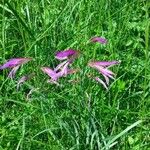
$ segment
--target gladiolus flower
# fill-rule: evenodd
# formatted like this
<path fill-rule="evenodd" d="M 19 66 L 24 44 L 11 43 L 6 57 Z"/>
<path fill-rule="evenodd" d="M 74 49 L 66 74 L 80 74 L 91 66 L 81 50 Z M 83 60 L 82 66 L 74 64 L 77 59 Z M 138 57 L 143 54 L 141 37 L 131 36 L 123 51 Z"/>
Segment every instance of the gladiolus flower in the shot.
<path fill-rule="evenodd" d="M 29 58 L 13 58 L 9 60 L 6 62 L 6 63 L 1 66 L 0 65 L 0 70 L 2 70 L 8 68 L 12 68 L 12 69 L 9 74 L 8 77 L 13 78 L 15 75 L 17 70 L 19 69 L 20 65 L 24 64 L 33 59 Z"/>
<path fill-rule="evenodd" d="M 55 72 L 57 71 L 50 69 L 52 68 L 46 67 L 42 67 L 41 70 L 48 75 L 51 79 L 47 81 L 49 82 L 52 83 L 59 85 L 59 83 L 57 82 L 60 77 L 62 77 L 62 73 L 60 72 Z"/>
<path fill-rule="evenodd" d="M 69 50 L 61 51 L 56 53 L 55 58 L 59 60 L 72 59 L 76 57 L 77 57 L 77 56 L 79 52 L 78 51 L 71 49 L 67 49 Z"/>
<path fill-rule="evenodd" d="M 62 76 L 66 76 L 68 71 L 68 67 L 70 63 L 71 62 L 65 61 L 61 63 L 57 66 L 56 67 L 54 70 L 56 72 L 58 72 L 58 70 L 61 75 Z"/>
<path fill-rule="evenodd" d="M 52 81 L 57 81 L 60 76 L 61 78 L 61 74 L 56 72 L 57 71 L 55 71 L 48 67 L 43 67 L 40 69 L 50 77 Z"/>
<path fill-rule="evenodd" d="M 99 77 L 95 77 L 95 80 L 99 82 L 107 89 L 109 88 L 107 87 L 109 84 L 109 78 L 114 79 L 115 74 L 107 68 L 110 67 L 114 65 L 119 64 L 119 61 L 91 61 L 93 62 L 89 62 L 88 65 L 93 68 L 97 69 L 104 77 L 105 78 L 105 82 L 100 79 Z"/>
<path fill-rule="evenodd" d="M 77 72 L 77 69 L 68 69 L 68 67 L 70 63 L 67 61 L 61 63 L 55 68 L 54 69 L 54 70 L 48 67 L 42 67 L 41 70 L 48 75 L 51 79 L 52 80 L 48 80 L 48 82 L 53 83 L 59 85 L 59 83 L 57 82 L 60 77 L 64 77 L 69 74 L 72 74 Z"/>
<path fill-rule="evenodd" d="M 93 37 L 91 40 L 91 42 L 95 42 L 93 43 L 98 42 L 102 44 L 106 44 L 107 42 L 107 40 L 105 38 L 101 37 Z"/>
<path fill-rule="evenodd" d="M 60 70 L 60 68 L 58 69 L 59 68 L 52 70 L 54 69 L 52 69 L 48 67 L 42 67 L 41 70 L 48 75 L 48 76 L 52 79 L 48 81 L 52 81 L 51 82 L 56 84 L 57 83 L 58 85 L 57 80 L 61 77 L 63 77 L 69 74 L 72 74 L 78 71 L 75 69 L 68 69 L 67 65 L 69 64 L 66 65 L 66 63 L 63 68 Z"/>
<path fill-rule="evenodd" d="M 77 56 L 79 53 L 80 52 L 72 49 L 67 49 L 69 50 L 61 51 L 56 53 L 55 58 L 59 60 L 63 60 L 67 59 L 67 60 L 59 64 L 54 70 L 55 71 L 60 71 L 60 72 L 62 76 L 66 76 L 68 74 L 69 66 Z"/>
<path fill-rule="evenodd" d="M 75 73 L 77 71 L 73 69 L 69 69 L 69 65 L 73 62 L 74 58 L 76 58 L 79 52 L 75 50 L 69 49 L 68 50 L 62 51 L 57 52 L 55 56 L 56 59 L 61 60 L 65 60 L 59 64 L 53 69 L 52 69 L 48 67 L 42 67 L 41 70 L 49 76 L 52 79 L 48 80 L 48 82 L 53 83 L 59 85 L 59 83 L 57 82 L 60 77 L 64 77 L 68 75 L 69 74 Z"/>

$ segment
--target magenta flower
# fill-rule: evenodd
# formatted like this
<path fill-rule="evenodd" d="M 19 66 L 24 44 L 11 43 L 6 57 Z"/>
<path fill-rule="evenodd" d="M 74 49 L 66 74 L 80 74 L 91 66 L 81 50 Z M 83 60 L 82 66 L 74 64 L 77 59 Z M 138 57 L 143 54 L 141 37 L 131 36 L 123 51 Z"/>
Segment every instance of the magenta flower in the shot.
<path fill-rule="evenodd" d="M 49 76 L 52 80 L 53 81 L 57 81 L 60 76 L 61 78 L 61 74 L 56 72 L 57 71 L 55 71 L 48 67 L 42 67 L 41 70 Z"/>
<path fill-rule="evenodd" d="M 93 37 L 91 40 L 91 42 L 95 42 L 93 43 L 98 42 L 102 44 L 106 44 L 107 42 L 107 40 L 105 38 L 101 37 Z"/>
<path fill-rule="evenodd" d="M 109 82 L 109 78 L 114 79 L 115 74 L 111 71 L 107 69 L 109 68 L 107 67 L 110 67 L 114 65 L 119 64 L 119 61 L 92 61 L 88 63 L 89 66 L 96 69 L 102 74 L 105 79 L 105 82 L 98 77 L 95 77 L 94 79 L 99 82 L 107 89 L 108 89 Z"/>
<path fill-rule="evenodd" d="M 68 67 L 70 63 L 71 62 L 65 61 L 61 63 L 55 68 L 54 69 L 54 70 L 48 67 L 42 67 L 41 70 L 48 75 L 51 79 L 47 81 L 49 82 L 52 83 L 59 85 L 59 83 L 57 82 L 60 77 L 64 77 L 68 75 L 68 74 L 72 74 L 78 71 L 76 70 L 78 69 L 69 69 Z"/>
<path fill-rule="evenodd" d="M 78 51 L 71 49 L 67 49 L 69 50 L 61 51 L 56 53 L 55 58 L 59 60 L 72 59 L 76 57 L 77 57 L 77 56 L 79 52 Z"/>
<path fill-rule="evenodd" d="M 50 75 L 48 76 L 52 79 L 48 80 L 48 82 L 57 84 L 58 85 L 60 84 L 57 82 L 60 77 L 64 77 L 68 75 L 69 74 L 71 74 L 77 72 L 73 69 L 69 69 L 69 65 L 72 64 L 72 63 L 74 59 L 75 58 L 76 58 L 79 52 L 75 50 L 69 49 L 68 50 L 62 51 L 57 52 L 55 56 L 56 59 L 61 60 L 65 60 L 59 64 L 53 69 L 52 69 L 48 67 L 42 67 L 41 70 L 48 75 Z"/>
<path fill-rule="evenodd" d="M 54 69 L 54 70 L 48 67 L 42 67 L 41 70 L 48 75 L 51 79 L 47 81 L 49 82 L 52 83 L 59 85 L 59 83 L 57 82 L 59 78 L 63 76 L 63 74 L 60 70 L 60 72 L 56 72 L 58 71 Z"/>
<path fill-rule="evenodd" d="M 13 78 L 15 75 L 17 70 L 19 69 L 20 65 L 24 64 L 33 59 L 31 58 L 13 58 L 9 60 L 6 62 L 6 63 L 1 66 L 0 65 L 0 70 L 2 70 L 8 68 L 12 68 L 12 69 L 9 74 L 8 77 Z"/>
<path fill-rule="evenodd" d="M 69 66 L 71 63 L 70 61 L 65 61 L 61 63 L 57 66 L 56 67 L 54 70 L 54 71 L 59 72 L 61 76 L 66 76 L 68 74 Z"/>

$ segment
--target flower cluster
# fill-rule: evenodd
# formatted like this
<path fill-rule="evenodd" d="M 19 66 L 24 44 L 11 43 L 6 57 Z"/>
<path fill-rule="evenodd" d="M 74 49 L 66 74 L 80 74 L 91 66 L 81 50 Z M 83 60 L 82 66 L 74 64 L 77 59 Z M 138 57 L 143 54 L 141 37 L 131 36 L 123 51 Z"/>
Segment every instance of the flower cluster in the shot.
<path fill-rule="evenodd" d="M 59 81 L 58 83 L 59 78 L 64 77 L 65 77 L 69 74 L 76 73 L 77 71 L 77 69 L 70 69 L 70 67 L 73 62 L 79 55 L 79 51 L 71 49 L 67 49 L 67 50 L 57 52 L 55 55 L 55 58 L 61 62 L 54 68 L 46 67 L 41 67 L 41 70 L 51 78 L 48 81 L 48 82 L 53 83 L 59 85 Z M 104 77 L 105 80 L 104 81 L 99 78 L 101 77 L 91 77 L 100 83 L 107 89 L 108 89 L 109 83 L 109 78 L 114 79 L 115 74 L 110 70 L 108 68 L 114 65 L 119 64 L 119 61 L 90 61 L 89 63 L 88 61 L 88 66 L 94 68 L 98 70 L 100 74 Z M 6 69 L 7 68 L 11 68 L 11 70 L 8 76 L 10 78 L 14 78 L 15 75 L 20 66 L 32 60 L 32 58 L 13 58 L 9 60 L 6 63 L 1 66 L 0 65 L 0 70 Z M 106 44 L 107 42 L 108 41 L 104 38 L 100 37 L 93 37 L 92 39 L 91 37 L 91 42 L 97 42 L 102 44 Z M 32 74 L 30 75 L 26 75 L 22 77 L 19 79 L 17 87 L 21 86 L 19 85 L 21 84 L 27 80 L 28 80 L 34 75 Z"/>
<path fill-rule="evenodd" d="M 114 75 L 115 75 L 113 72 L 108 69 L 108 67 L 110 67 L 116 64 L 119 64 L 119 61 L 92 61 L 88 63 L 89 66 L 96 69 L 102 74 L 105 79 L 105 82 L 98 77 L 95 77 L 95 80 L 99 82 L 107 89 L 108 89 L 109 82 L 109 78 L 114 79 Z"/>
<path fill-rule="evenodd" d="M 75 69 L 70 69 L 69 67 L 72 63 L 75 58 L 77 57 L 79 52 L 75 50 L 69 49 L 68 50 L 62 51 L 56 53 L 55 58 L 59 60 L 63 60 L 63 62 L 62 62 L 55 67 L 54 69 L 48 68 L 50 67 L 41 67 L 41 70 L 49 76 L 52 79 L 48 80 L 48 82 L 57 84 L 58 85 L 60 84 L 57 82 L 60 77 L 63 77 L 69 75 L 67 74 L 71 74 L 75 72 Z"/>

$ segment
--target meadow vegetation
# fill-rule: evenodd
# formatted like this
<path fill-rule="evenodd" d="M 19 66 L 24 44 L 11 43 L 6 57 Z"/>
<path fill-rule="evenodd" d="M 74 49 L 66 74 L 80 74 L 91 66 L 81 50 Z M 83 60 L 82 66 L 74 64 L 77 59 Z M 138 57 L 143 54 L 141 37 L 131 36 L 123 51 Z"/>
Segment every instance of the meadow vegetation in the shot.
<path fill-rule="evenodd" d="M 32 58 L 32 60 L 20 67 L 14 79 L 8 78 L 9 69 L 0 70 L 0 150 L 20 150 L 36 149 L 45 150 L 107 150 L 111 149 L 126 150 L 148 150 L 150 146 L 150 136 L 149 132 L 150 126 L 150 66 L 150 48 L 149 44 L 150 38 L 150 2 L 147 0 L 96 0 L 91 1 L 85 0 L 0 0 L 0 64 L 4 64 L 8 59 L 21 57 L 22 58 Z M 47 83 L 48 76 L 41 71 L 41 67 L 46 66 L 53 68 L 61 62 L 54 57 L 57 51 L 65 50 L 70 48 L 77 50 L 81 53 L 73 62 L 72 67 L 79 69 L 76 73 L 68 75 L 60 79 L 59 83 L 63 86 Z M 115 80 L 111 80 L 107 90 L 100 84 L 88 76 L 97 75 L 101 77 L 98 72 L 87 65 L 90 60 L 109 61 L 120 61 L 120 63 L 109 69 L 116 73 Z M 25 74 L 34 74 L 32 78 L 24 83 L 17 90 L 17 82 Z M 88 40 L 96 36 L 107 38 L 107 44 L 92 43 Z"/>

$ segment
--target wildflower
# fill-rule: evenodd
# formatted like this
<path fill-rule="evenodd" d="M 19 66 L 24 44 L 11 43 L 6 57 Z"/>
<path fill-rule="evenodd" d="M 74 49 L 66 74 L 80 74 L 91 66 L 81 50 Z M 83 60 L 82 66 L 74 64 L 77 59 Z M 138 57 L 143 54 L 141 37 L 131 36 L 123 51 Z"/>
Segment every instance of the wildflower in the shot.
<path fill-rule="evenodd" d="M 61 51 L 57 52 L 55 56 L 56 59 L 61 60 L 70 59 L 71 60 L 76 57 L 77 57 L 77 56 L 79 52 L 75 50 L 71 49 L 67 49 L 69 50 Z"/>
<path fill-rule="evenodd" d="M 54 67 L 54 71 L 58 73 L 59 71 L 60 76 L 65 76 L 69 74 L 75 73 L 80 69 L 69 69 L 69 65 L 73 62 L 67 61 L 65 61 L 61 63 L 57 66 L 56 67 L 55 69 Z"/>
<path fill-rule="evenodd" d="M 56 67 L 54 70 L 55 72 L 59 72 L 61 76 L 66 76 L 69 69 L 68 68 L 71 63 L 70 61 L 65 61 L 61 63 L 57 66 Z"/>
<path fill-rule="evenodd" d="M 49 80 L 48 81 L 48 82 L 53 83 L 59 85 L 59 83 L 57 82 L 60 77 L 64 77 L 68 75 L 69 74 L 71 74 L 77 72 L 73 69 L 69 69 L 69 65 L 72 63 L 74 58 L 77 57 L 78 51 L 70 49 L 63 51 L 61 51 L 57 52 L 55 56 L 56 59 L 61 60 L 65 60 L 59 64 L 53 69 L 52 69 L 48 67 L 42 67 L 41 69 L 44 73 L 48 74 L 51 79 Z"/>
<path fill-rule="evenodd" d="M 41 67 L 41 70 L 45 73 L 50 77 L 52 81 L 57 81 L 60 76 L 61 78 L 61 74 L 56 72 L 57 71 L 55 71 L 48 67 Z"/>
<path fill-rule="evenodd" d="M 91 42 L 98 42 L 102 44 L 106 44 L 107 42 L 107 40 L 105 38 L 101 37 L 93 37 L 91 40 Z"/>
<path fill-rule="evenodd" d="M 55 56 L 56 59 L 61 60 L 65 60 L 64 62 L 61 63 L 53 70 L 57 71 L 61 71 L 61 75 L 64 76 L 66 76 L 68 74 L 69 66 L 78 55 L 80 53 L 78 51 L 71 49 L 67 49 L 69 50 L 61 51 L 57 52 Z M 66 61 L 65 59 L 67 59 Z"/>
<path fill-rule="evenodd" d="M 29 58 L 13 58 L 9 60 L 6 62 L 6 63 L 1 66 L 0 65 L 0 70 L 2 70 L 8 68 L 12 68 L 12 69 L 9 74 L 8 77 L 13 78 L 15 75 L 17 70 L 19 69 L 20 65 L 24 64 L 33 59 Z"/>
<path fill-rule="evenodd" d="M 41 67 L 41 70 L 48 75 L 51 79 L 47 81 L 49 82 L 52 83 L 59 85 L 59 83 L 57 82 L 59 78 L 63 76 L 64 75 L 61 71 L 57 72 L 57 68 L 56 71 L 54 68 L 54 70 L 48 67 Z M 64 72 L 66 72 L 65 68 L 64 70 L 63 68 Z"/>
<path fill-rule="evenodd" d="M 75 69 L 68 69 L 68 65 L 67 62 L 64 66 L 60 66 L 64 64 L 60 64 L 55 68 L 54 69 L 54 70 L 48 67 L 41 67 L 41 70 L 48 75 L 48 76 L 52 79 L 48 80 L 48 82 L 53 83 L 59 85 L 59 83 L 57 82 L 60 77 L 63 77 L 69 74 L 72 74 L 78 71 Z M 61 67 L 63 68 L 60 68 Z"/>
<path fill-rule="evenodd" d="M 108 89 L 109 82 L 109 78 L 114 79 L 115 74 L 107 68 L 110 67 L 114 65 L 119 64 L 119 61 L 92 61 L 88 63 L 89 66 L 96 69 L 102 74 L 105 79 L 105 82 L 100 79 L 99 77 L 95 77 L 94 79 L 99 82 L 107 89 Z"/>

